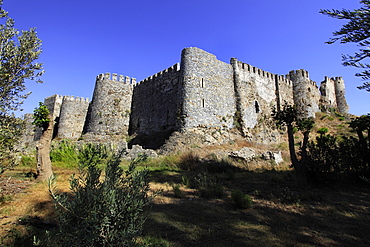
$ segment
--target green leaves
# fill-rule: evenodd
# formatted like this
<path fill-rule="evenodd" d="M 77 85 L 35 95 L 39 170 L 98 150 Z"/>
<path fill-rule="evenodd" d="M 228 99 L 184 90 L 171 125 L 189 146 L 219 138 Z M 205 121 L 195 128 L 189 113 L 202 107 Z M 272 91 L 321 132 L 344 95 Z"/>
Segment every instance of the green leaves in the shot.
<path fill-rule="evenodd" d="M 342 28 L 338 31 L 333 32 L 334 37 L 325 43 L 332 44 L 338 41 L 341 43 L 357 43 L 360 47 L 359 52 L 355 52 L 354 55 L 342 55 L 343 66 L 351 66 L 366 69 L 362 72 L 354 74 L 364 80 L 369 80 L 370 78 L 369 64 L 359 62 L 370 56 L 370 51 L 369 47 L 370 43 L 370 0 L 363 0 L 359 2 L 364 5 L 360 9 L 356 9 L 352 11 L 343 9 L 344 10 L 320 10 L 320 13 L 327 15 L 334 18 L 348 20 L 348 23 L 342 26 Z M 364 89 L 370 92 L 370 85 L 367 81 L 361 86 L 357 88 Z"/>
<path fill-rule="evenodd" d="M 0 111 L 6 113 L 10 111 L 18 110 L 23 101 L 30 94 L 22 92 L 26 90 L 25 83 L 26 79 L 34 80 L 38 82 L 42 81 L 38 78 L 43 74 L 42 64 L 34 62 L 38 59 L 41 52 L 41 41 L 37 36 L 36 29 L 32 28 L 30 30 L 20 31 L 14 27 L 14 20 L 8 16 L 4 10 L 0 10 L 0 18 L 6 19 L 4 23 L 0 25 Z"/>
<path fill-rule="evenodd" d="M 33 116 L 34 120 L 32 124 L 36 125 L 36 126 L 41 128 L 46 129 L 51 120 L 47 117 L 50 113 L 50 112 L 46 106 L 41 102 L 39 102 L 39 107 L 34 109 L 34 114 Z"/>
<path fill-rule="evenodd" d="M 0 172 L 5 168 L 12 167 L 15 163 L 15 151 L 14 147 L 22 132 L 23 121 L 14 117 L 13 112 L 20 109 L 23 100 L 27 98 L 30 93 L 23 93 L 26 89 L 24 80 L 29 79 L 39 81 L 38 77 L 43 73 L 41 64 L 34 62 L 38 59 L 41 52 L 41 41 L 37 36 L 36 30 L 32 29 L 25 31 L 20 31 L 14 27 L 14 21 L 2 7 L 3 1 L 0 0 L 0 164 Z"/>
<path fill-rule="evenodd" d="M 149 174 L 147 169 L 140 171 L 136 170 L 136 165 L 143 157 L 133 160 L 125 172 L 120 166 L 120 155 L 107 155 L 105 149 L 98 145 L 95 148 L 91 146 L 86 147 L 84 156 L 80 156 L 81 167 L 81 171 L 78 177 L 72 177 L 70 184 L 72 195 L 68 196 L 64 194 L 54 193 L 55 189 L 50 188 L 51 195 L 55 200 L 59 209 L 60 222 L 60 227 L 57 232 L 51 235 L 46 246 L 134 246 L 136 237 L 141 233 L 142 226 L 146 218 L 145 210 L 151 201 L 151 197 L 148 196 L 149 184 L 147 180 Z M 102 161 L 106 166 L 104 171 L 98 167 Z"/>

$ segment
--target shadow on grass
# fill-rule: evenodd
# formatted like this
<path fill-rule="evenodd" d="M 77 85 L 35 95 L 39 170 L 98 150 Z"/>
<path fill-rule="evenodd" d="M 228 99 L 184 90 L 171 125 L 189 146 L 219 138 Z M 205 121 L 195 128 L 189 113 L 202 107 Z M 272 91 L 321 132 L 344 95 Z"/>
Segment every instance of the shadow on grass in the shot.
<path fill-rule="evenodd" d="M 368 185 L 334 185 L 323 188 L 297 188 L 291 172 L 267 171 L 259 173 L 247 172 L 236 172 L 233 180 L 222 181 L 228 193 L 236 188 L 253 196 L 254 204 L 250 209 L 242 210 L 235 210 L 232 206 L 228 194 L 222 199 L 208 199 L 200 198 L 193 194 L 185 195 L 181 198 L 176 198 L 169 192 L 163 194 L 163 200 L 158 200 L 154 206 L 144 228 L 144 234 L 161 238 L 169 242 L 171 246 L 370 246 L 370 237 L 367 232 L 370 221 L 369 211 L 370 207 L 369 189 Z M 178 181 L 181 176 L 189 175 L 189 172 L 179 172 L 168 178 Z"/>

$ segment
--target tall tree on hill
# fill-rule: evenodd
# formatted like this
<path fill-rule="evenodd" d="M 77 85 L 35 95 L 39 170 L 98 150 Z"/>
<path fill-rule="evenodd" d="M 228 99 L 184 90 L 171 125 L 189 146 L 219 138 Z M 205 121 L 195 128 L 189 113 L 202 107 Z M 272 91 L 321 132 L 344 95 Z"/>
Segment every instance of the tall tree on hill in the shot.
<path fill-rule="evenodd" d="M 20 106 L 29 94 L 24 92 L 26 79 L 34 80 L 40 82 L 39 77 L 43 74 L 42 64 L 34 62 L 38 59 L 41 52 L 41 41 L 37 36 L 36 30 L 34 28 L 24 31 L 20 31 L 14 27 L 14 21 L 2 7 L 4 1 L 0 0 L 0 151 L 0 173 L 5 169 L 14 164 L 14 145 L 21 135 L 22 125 L 22 121 L 14 116 L 14 112 L 20 109 Z"/>
<path fill-rule="evenodd" d="M 331 44 L 340 41 L 340 43 L 354 43 L 358 44 L 360 48 L 359 52 L 355 52 L 354 55 L 342 55 L 343 65 L 346 66 L 351 66 L 359 68 L 366 69 L 360 73 L 356 73 L 356 76 L 361 77 L 365 81 L 362 86 L 357 87 L 360 89 L 364 89 L 370 92 L 370 64 L 364 63 L 363 60 L 370 57 L 370 0 L 361 0 L 360 3 L 364 4 L 361 8 L 353 10 L 354 11 L 344 9 L 340 10 L 320 10 L 320 13 L 327 15 L 334 18 L 348 20 L 348 23 L 342 26 L 342 28 L 338 31 L 333 32 L 334 39 L 333 37 L 326 43 Z"/>

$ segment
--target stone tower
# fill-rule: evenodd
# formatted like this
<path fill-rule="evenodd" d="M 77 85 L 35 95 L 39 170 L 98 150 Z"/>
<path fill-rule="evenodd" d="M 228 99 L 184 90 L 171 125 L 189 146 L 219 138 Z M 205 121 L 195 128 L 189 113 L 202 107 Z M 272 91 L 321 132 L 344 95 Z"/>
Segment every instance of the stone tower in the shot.
<path fill-rule="evenodd" d="M 58 127 L 57 138 L 64 139 L 69 139 L 76 140 L 80 137 L 82 133 L 87 112 L 89 104 L 88 98 L 84 98 L 71 96 L 63 96 L 63 102 L 61 107 L 59 120 Z"/>
<path fill-rule="evenodd" d="M 132 97 L 134 84 L 136 84 L 136 79 L 121 75 L 106 73 L 97 76 L 95 87 L 92 100 L 88 111 L 85 132 L 100 135 L 127 135 L 128 131 Z"/>
<path fill-rule="evenodd" d="M 233 123 L 233 117 L 236 111 L 235 104 L 235 95 L 233 79 L 233 70 L 231 65 L 218 60 L 216 56 L 195 47 L 183 49 L 181 59 L 181 67 L 184 91 L 183 100 L 183 123 L 185 128 L 208 127 L 220 127 L 225 126 L 232 129 Z"/>
<path fill-rule="evenodd" d="M 302 118 L 315 117 L 315 113 L 320 111 L 319 106 L 320 94 L 317 86 L 315 82 L 309 79 L 309 73 L 302 69 L 289 72 L 289 77 L 292 82 L 293 86 L 293 97 L 295 105 L 296 105 L 299 117 Z"/>
<path fill-rule="evenodd" d="M 336 98 L 338 110 L 341 113 L 348 113 L 349 109 L 349 105 L 347 103 L 345 96 L 345 88 L 344 79 L 343 81 L 342 77 L 335 77 L 334 80 Z"/>

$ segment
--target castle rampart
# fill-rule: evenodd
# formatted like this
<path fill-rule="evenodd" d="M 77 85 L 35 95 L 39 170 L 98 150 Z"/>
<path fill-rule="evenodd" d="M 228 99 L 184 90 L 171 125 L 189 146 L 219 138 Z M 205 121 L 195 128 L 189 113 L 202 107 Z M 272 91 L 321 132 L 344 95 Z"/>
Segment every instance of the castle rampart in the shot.
<path fill-rule="evenodd" d="M 293 96 L 294 102 L 297 108 L 298 113 L 301 118 L 315 117 L 315 113 L 320 111 L 319 108 L 320 94 L 317 86 L 314 81 L 310 80 L 308 72 L 302 69 L 299 70 L 291 71 L 290 70 L 289 75 L 290 80 L 292 80 L 293 84 Z"/>
<path fill-rule="evenodd" d="M 345 96 L 345 87 L 344 80 L 341 78 L 343 77 L 336 77 L 331 79 L 335 80 L 334 81 L 336 98 L 337 103 L 337 107 L 340 113 L 348 113 L 349 109 Z"/>
<path fill-rule="evenodd" d="M 180 121 L 179 114 L 181 109 L 182 85 L 180 78 L 180 67 L 178 63 L 169 68 L 145 79 L 137 84 L 133 89 L 132 99 L 129 134 L 137 136 L 136 141 L 143 139 L 150 139 L 155 142 L 160 142 L 164 138 L 174 131 L 180 128 Z"/>
<path fill-rule="evenodd" d="M 89 99 L 80 97 L 68 96 L 63 96 L 63 102 L 61 108 L 59 121 L 58 125 L 57 138 L 62 139 L 69 139 L 76 140 L 80 137 L 83 130 L 84 125 L 89 104 Z"/>
<path fill-rule="evenodd" d="M 271 115 L 271 109 L 277 105 L 277 98 L 276 94 L 277 90 L 275 81 L 276 79 L 272 73 L 264 71 L 258 68 L 254 67 L 233 59 L 231 63 L 232 63 L 234 71 L 234 76 L 236 91 L 238 99 L 238 109 L 240 112 L 243 124 L 243 129 L 246 134 L 250 128 L 254 128 L 257 124 L 260 118 Z"/>
<path fill-rule="evenodd" d="M 219 127 L 233 128 L 233 117 L 236 111 L 235 100 L 235 95 L 233 79 L 233 73 L 232 66 L 217 59 L 215 55 L 209 53 L 194 47 L 186 48 L 182 51 L 181 62 L 181 67 L 184 89 L 182 114 L 183 124 L 183 128 L 212 127 Z"/>
<path fill-rule="evenodd" d="M 123 140 L 122 136 L 133 135 L 134 139 L 133 144 L 140 144 L 146 147 L 157 147 L 161 144 L 175 131 L 192 131 L 196 129 L 209 130 L 220 129 L 224 130 L 238 128 L 249 140 L 264 143 L 278 140 L 276 132 L 267 123 L 271 118 L 272 108 L 279 110 L 284 103 L 295 104 L 301 118 L 314 117 L 319 110 L 319 103 L 336 108 L 343 113 L 348 112 L 343 79 L 339 77 L 330 79 L 326 77 L 319 90 L 315 82 L 310 80 L 308 72 L 302 69 L 290 71 L 286 76 L 274 74 L 232 58 L 229 64 L 221 61 L 214 55 L 195 47 L 184 48 L 181 55 L 181 64 L 176 64 L 137 83 L 135 78 L 116 74 L 105 73 L 97 76 L 92 100 L 89 104 L 87 99 L 75 97 L 54 95 L 45 99 L 45 103 L 59 124 L 57 125 L 59 138 L 78 139 L 82 124 L 85 123 L 84 133 L 93 135 L 93 140 L 112 140 L 112 135 L 116 135 L 116 140 Z M 85 122 L 87 104 L 89 105 Z"/>
<path fill-rule="evenodd" d="M 44 99 L 44 104 L 48 109 L 54 120 L 54 121 L 58 121 L 58 119 L 60 115 L 60 111 L 62 104 L 63 100 L 63 96 L 55 94 L 56 95 L 53 95 Z"/>
<path fill-rule="evenodd" d="M 123 134 L 127 135 L 128 130 L 132 96 L 133 84 L 136 83 L 136 79 L 122 76 L 117 77 L 117 74 L 110 75 L 110 73 L 100 74 L 97 78 L 94 91 L 92 101 L 89 107 L 85 129 L 87 133 L 91 133 L 99 135 L 116 134 Z"/>

